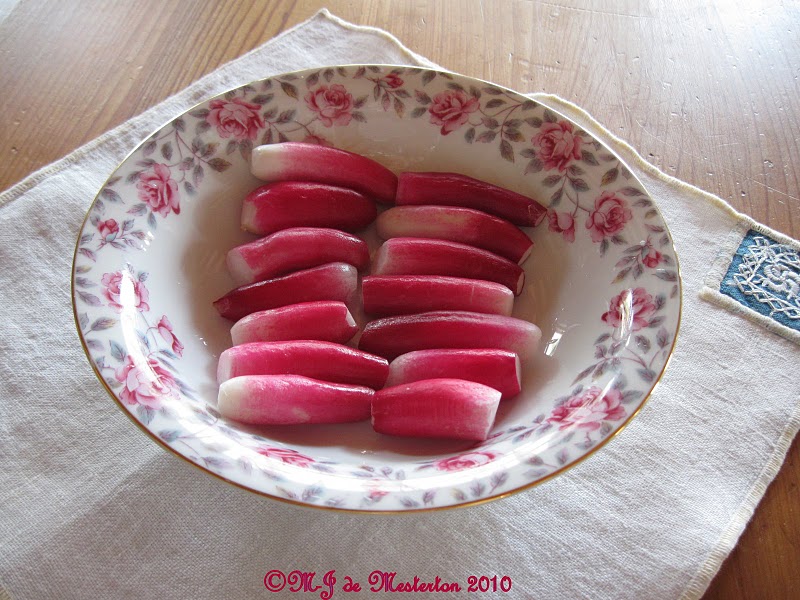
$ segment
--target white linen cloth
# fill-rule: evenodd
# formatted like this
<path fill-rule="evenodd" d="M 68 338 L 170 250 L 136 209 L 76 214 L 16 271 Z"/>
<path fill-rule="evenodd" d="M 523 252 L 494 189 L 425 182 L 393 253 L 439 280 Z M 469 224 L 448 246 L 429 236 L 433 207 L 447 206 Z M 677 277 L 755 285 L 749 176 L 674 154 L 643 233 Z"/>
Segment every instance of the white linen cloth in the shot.
<path fill-rule="evenodd" d="M 671 599 L 700 597 L 736 540 L 780 465 L 800 422 L 799 346 L 745 318 L 699 297 L 708 269 L 731 232 L 747 220 L 718 199 L 660 173 L 576 107 L 549 95 L 536 97 L 572 117 L 621 155 L 640 177 L 665 216 L 675 240 L 684 279 L 683 319 L 673 359 L 664 377 L 641 413 L 602 451 L 553 480 L 509 498 L 466 509 L 396 516 L 339 513 L 295 507 L 263 498 L 221 482 L 159 448 L 130 422 L 100 386 L 82 352 L 71 311 L 70 270 L 76 236 L 94 195 L 121 159 L 154 129 L 205 98 L 256 79 L 311 66 L 369 62 L 431 65 L 382 31 L 346 24 L 325 11 L 199 80 L 185 90 L 36 173 L 0 196 L 0 305 L 5 324 L 0 333 L 0 591 L 14 599 L 319 597 L 319 593 L 271 594 L 262 584 L 266 571 L 301 569 L 319 573 L 336 569 L 336 597 L 373 597 L 366 580 L 373 570 L 397 571 L 397 580 L 456 581 L 466 591 L 468 575 L 511 577 L 513 598 Z M 344 594 L 340 589 L 346 574 L 362 584 L 362 594 Z M 462 594 L 448 597 L 489 597 L 492 593 Z"/>

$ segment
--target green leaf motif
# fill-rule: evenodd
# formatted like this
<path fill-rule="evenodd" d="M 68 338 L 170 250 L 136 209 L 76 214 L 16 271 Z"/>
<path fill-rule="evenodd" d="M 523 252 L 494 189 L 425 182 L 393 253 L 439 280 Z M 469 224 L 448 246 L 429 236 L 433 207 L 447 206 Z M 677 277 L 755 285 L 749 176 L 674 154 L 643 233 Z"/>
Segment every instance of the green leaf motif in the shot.
<path fill-rule="evenodd" d="M 101 193 L 102 197 L 109 201 L 114 203 L 118 203 L 122 201 L 121 197 L 115 190 L 105 187 Z"/>
<path fill-rule="evenodd" d="M 298 94 L 297 89 L 294 85 L 285 81 L 280 81 L 281 88 L 285 94 L 291 98 L 296 99 L 298 98 Z"/>
<path fill-rule="evenodd" d="M 546 187 L 552 187 L 558 184 L 562 179 L 561 175 L 554 174 L 547 177 L 542 183 Z"/>
<path fill-rule="evenodd" d="M 90 330 L 93 331 L 101 331 L 109 329 L 113 327 L 117 324 L 117 320 L 112 318 L 99 318 L 92 323 Z"/>
<path fill-rule="evenodd" d="M 606 186 L 614 182 L 618 178 L 619 172 L 618 168 L 614 167 L 605 172 L 601 180 L 601 185 Z"/>
<path fill-rule="evenodd" d="M 252 100 L 253 103 L 263 106 L 271 102 L 275 95 L 271 93 L 269 94 L 260 94 L 254 97 Z"/>
<path fill-rule="evenodd" d="M 110 350 L 111 354 L 113 358 L 120 362 L 124 361 L 125 357 L 125 353 L 121 345 L 111 339 L 109 342 Z"/>
<path fill-rule="evenodd" d="M 525 170 L 525 174 L 542 172 L 543 168 L 543 163 L 537 158 L 532 158 L 529 162 Z"/>
<path fill-rule="evenodd" d="M 223 172 L 231 167 L 231 163 L 223 158 L 217 157 L 208 161 L 208 165 L 214 170 L 218 172 Z"/>
<path fill-rule="evenodd" d="M 91 306 L 97 307 L 102 305 L 102 303 L 98 297 L 94 295 L 87 292 L 77 291 L 78 295 L 83 302 Z"/>
<path fill-rule="evenodd" d="M 506 140 L 502 140 L 500 146 L 500 151 L 502 158 L 509 162 L 514 162 L 514 152 L 512 147 L 510 143 Z"/>

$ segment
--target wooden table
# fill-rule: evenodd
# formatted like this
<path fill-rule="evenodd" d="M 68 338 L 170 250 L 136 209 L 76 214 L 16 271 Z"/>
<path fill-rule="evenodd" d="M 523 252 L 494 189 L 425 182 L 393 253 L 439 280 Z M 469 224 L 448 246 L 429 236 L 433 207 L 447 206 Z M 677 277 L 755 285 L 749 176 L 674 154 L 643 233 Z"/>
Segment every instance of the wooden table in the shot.
<path fill-rule="evenodd" d="M 0 190 L 178 91 L 201 76 L 307 18 L 324 5 L 337 15 L 352 22 L 386 28 L 411 48 L 451 70 L 492 81 L 523 92 L 543 91 L 558 94 L 583 106 L 613 132 L 633 144 L 645 158 L 665 172 L 720 196 L 735 208 L 784 233 L 800 239 L 800 9 L 777 2 L 718 1 L 700 9 L 690 0 L 658 4 L 645 2 L 465 0 L 371 0 L 363 3 L 350 0 L 193 1 L 175 0 L 104 1 L 96 0 L 22 0 L 0 26 L 0 87 L 4 103 L 0 115 Z M 704 597 L 710 599 L 796 598 L 800 586 L 800 493 L 800 448 L 795 440 L 786 462 L 731 556 Z"/>

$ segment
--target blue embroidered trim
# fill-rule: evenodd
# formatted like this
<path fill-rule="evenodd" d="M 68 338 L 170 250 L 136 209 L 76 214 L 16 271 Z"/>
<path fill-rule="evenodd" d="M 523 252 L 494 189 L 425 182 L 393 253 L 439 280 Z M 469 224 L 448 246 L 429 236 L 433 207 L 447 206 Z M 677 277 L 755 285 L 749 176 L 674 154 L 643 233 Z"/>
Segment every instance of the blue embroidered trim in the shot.
<path fill-rule="evenodd" d="M 750 229 L 747 233 L 738 248 L 720 285 L 720 292 L 732 298 L 743 305 L 789 328 L 800 331 L 800 255 L 796 249 L 777 242 L 768 236 Z"/>

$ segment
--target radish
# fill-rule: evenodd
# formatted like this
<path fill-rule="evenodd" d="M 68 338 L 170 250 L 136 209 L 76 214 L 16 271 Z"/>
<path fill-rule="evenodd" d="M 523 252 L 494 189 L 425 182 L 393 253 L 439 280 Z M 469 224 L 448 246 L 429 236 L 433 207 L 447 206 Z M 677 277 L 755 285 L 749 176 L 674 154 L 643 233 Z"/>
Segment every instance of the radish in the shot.
<path fill-rule="evenodd" d="M 357 270 L 352 265 L 336 262 L 300 271 L 284 276 L 236 288 L 213 303 L 220 315 L 231 320 L 238 320 L 247 315 L 255 312 L 298 303 L 322 300 L 330 300 L 346 302 L 352 297 L 357 288 Z"/>
<path fill-rule="evenodd" d="M 339 423 L 359 421 L 369 418 L 371 405 L 375 392 L 370 388 L 345 384 L 325 382 L 298 375 L 285 374 L 281 375 L 260 375 L 242 376 L 227 380 L 220 385 L 218 397 L 218 410 L 222 416 L 247 424 L 260 425 L 277 425 L 319 423 Z"/>
<path fill-rule="evenodd" d="M 385 386 L 389 387 L 421 380 L 441 378 L 460 378 L 489 386 L 501 392 L 503 398 L 509 398 L 517 395 L 521 390 L 520 359 L 515 353 L 503 350 L 472 348 L 470 349 L 435 349 L 414 351 L 401 355 L 393 360 L 389 366 L 389 373 Z"/>
<path fill-rule="evenodd" d="M 244 200 L 241 216 L 242 228 L 257 235 L 266 235 L 286 228 L 306 226 L 315 227 L 325 227 L 353 232 L 363 229 L 373 222 L 377 214 L 375 203 L 368 197 L 354 190 L 319 183 L 299 182 L 274 182 L 257 188 L 249 193 Z"/>
<path fill-rule="evenodd" d="M 532 355 L 538 345 L 541 335 L 540 329 L 532 323 L 512 317 L 461 311 L 436 311 L 424 313 L 383 318 L 367 323 L 359 342 L 359 349 L 391 359 L 403 354 L 416 350 L 443 348 L 490 348 L 510 350 L 524 359 Z"/>
<path fill-rule="evenodd" d="M 232 344 L 237 345 L 248 343 L 289 340 L 318 340 L 341 343 L 346 343 L 357 333 L 358 327 L 348 308 L 342 301 L 317 301 L 293 304 L 277 308 L 251 313 L 235 323 L 231 330 Z"/>
<path fill-rule="evenodd" d="M 432 172 L 404 172 L 399 175 L 397 188 L 396 205 L 436 205 L 461 206 L 481 210 L 506 219 L 517 225 L 524 226 L 537 226 L 547 214 L 547 209 L 533 199 L 504 188 L 460 174 Z"/>
<path fill-rule="evenodd" d="M 224 351 L 220 357 L 218 365 L 218 382 L 221 383 L 235 377 L 250 375 L 295 374 L 326 381 L 364 386 L 376 389 L 383 387 L 388 375 L 388 362 L 380 357 L 339 344 L 321 341 L 299 341 L 250 343 L 233 347 Z"/>
<path fill-rule="evenodd" d="M 419 437 L 434 437 L 481 441 L 487 439 L 495 417 L 501 395 L 499 391 L 478 383 L 456 379 L 430 379 L 383 389 L 377 392 L 372 403 L 372 425 L 377 432 L 392 435 Z"/>
<path fill-rule="evenodd" d="M 399 206 L 393 207 L 379 215 L 376 222 L 378 235 L 384 239 L 400 237 L 435 238 L 459 242 L 487 250 L 520 264 L 529 256 L 532 248 L 532 242 L 525 233 L 512 223 L 508 221 L 481 211 L 461 207 L 424 205 L 426 206 Z"/>
<path fill-rule="evenodd" d="M 387 240 L 379 249 L 374 257 L 372 273 L 380 275 L 441 275 L 492 281 L 505 285 L 517 295 L 521 293 L 524 285 L 525 273 L 519 265 L 490 252 L 463 244 L 444 240 L 399 237 Z"/>
<path fill-rule="evenodd" d="M 397 176 L 381 164 L 363 156 L 343 150 L 319 145 L 294 142 L 287 142 L 278 144 L 257 146 L 252 152 L 251 167 L 252 174 L 257 178 L 268 181 L 303 181 L 316 182 L 351 188 L 386 203 L 393 203 L 397 185 Z"/>
<path fill-rule="evenodd" d="M 230 250 L 227 255 L 227 266 L 237 284 L 242 285 L 271 278 L 298 270 L 304 269 L 332 262 L 343 262 L 353 265 L 359 270 L 364 270 L 369 264 L 369 250 L 365 241 L 353 235 L 333 229 L 306 227 L 298 227 L 282 230 L 250 243 L 239 246 Z"/>
<path fill-rule="evenodd" d="M 362 279 L 362 288 L 364 312 L 369 315 L 382 316 L 417 313 L 438 310 L 459 310 L 506 315 L 510 315 L 513 307 L 514 294 L 505 286 L 495 282 L 443 276 L 423 275 L 393 275 L 389 276 L 367 276 Z"/>

